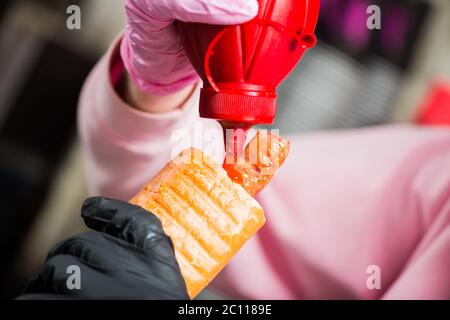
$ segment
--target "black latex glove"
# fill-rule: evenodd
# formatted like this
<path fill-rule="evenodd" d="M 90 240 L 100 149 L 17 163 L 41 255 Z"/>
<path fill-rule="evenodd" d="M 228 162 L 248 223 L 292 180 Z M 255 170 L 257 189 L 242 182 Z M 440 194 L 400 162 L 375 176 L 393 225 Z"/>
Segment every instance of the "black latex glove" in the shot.
<path fill-rule="evenodd" d="M 165 234 L 157 217 L 140 207 L 129 204 L 125 202 L 98 197 L 86 199 L 82 208 L 82 216 L 87 226 L 95 231 L 84 233 L 59 243 L 49 252 L 46 261 L 32 278 L 20 299 L 46 299 L 50 298 L 103 299 L 113 298 L 122 299 L 189 299 L 183 278 L 176 260 L 170 238 Z M 80 267 L 81 289 L 68 289 L 67 281 L 71 274 L 67 272 L 67 268 L 72 265 Z"/>

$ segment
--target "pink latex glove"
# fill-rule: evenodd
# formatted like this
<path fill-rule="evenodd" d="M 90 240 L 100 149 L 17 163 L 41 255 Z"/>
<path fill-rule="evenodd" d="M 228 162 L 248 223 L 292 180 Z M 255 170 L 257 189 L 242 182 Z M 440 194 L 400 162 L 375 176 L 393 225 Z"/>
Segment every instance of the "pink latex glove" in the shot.
<path fill-rule="evenodd" d="M 121 54 L 125 67 L 133 81 L 141 91 L 159 95 L 163 95 L 175 92 L 197 81 L 198 77 L 182 47 L 179 36 L 174 25 L 175 20 L 213 24 L 229 25 L 243 23 L 255 17 L 258 11 L 258 0 L 126 0 L 125 4 L 127 16 L 127 23 L 121 47 Z"/>

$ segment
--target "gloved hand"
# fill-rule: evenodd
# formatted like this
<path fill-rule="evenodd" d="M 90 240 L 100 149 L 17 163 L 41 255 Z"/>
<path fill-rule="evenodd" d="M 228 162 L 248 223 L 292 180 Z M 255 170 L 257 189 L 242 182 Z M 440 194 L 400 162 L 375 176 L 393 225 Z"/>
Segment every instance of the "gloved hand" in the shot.
<path fill-rule="evenodd" d="M 126 0 L 125 4 L 127 16 L 127 23 L 121 46 L 121 54 L 125 67 L 134 83 L 141 91 L 159 95 L 163 95 L 175 92 L 199 80 L 197 75 L 190 63 L 188 58 L 182 47 L 179 36 L 174 25 L 175 20 L 213 24 L 231 25 L 245 22 L 255 17 L 258 11 L 258 0 Z"/>
<path fill-rule="evenodd" d="M 84 233 L 59 243 L 49 252 L 47 259 L 30 281 L 23 295 L 18 299 L 45 299 L 50 298 L 103 299 L 108 298 L 133 299 L 189 299 L 184 282 L 175 257 L 171 240 L 165 234 L 157 217 L 140 207 L 125 202 L 98 197 L 86 199 L 82 208 L 82 216 L 87 226 L 96 231 Z M 79 267 L 80 290 L 72 287 L 77 283 L 68 278 L 72 276 L 73 269 L 67 269 L 71 266 Z M 68 282 L 73 284 L 68 287 Z"/>

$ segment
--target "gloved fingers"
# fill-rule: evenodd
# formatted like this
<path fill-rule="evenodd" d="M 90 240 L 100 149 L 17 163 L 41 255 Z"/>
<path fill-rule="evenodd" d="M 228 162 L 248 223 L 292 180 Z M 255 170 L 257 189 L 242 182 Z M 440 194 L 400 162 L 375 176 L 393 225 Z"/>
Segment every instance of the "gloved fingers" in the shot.
<path fill-rule="evenodd" d="M 150 22 L 160 27 L 168 26 L 174 19 L 189 22 L 193 22 L 229 25 L 242 23 L 248 21 L 256 16 L 259 6 L 257 0 L 163 0 L 126 0 L 125 5 L 128 15 L 132 15 L 135 19 Z"/>
<path fill-rule="evenodd" d="M 195 22 L 213 24 L 228 25 L 244 23 L 255 17 L 258 13 L 259 5 L 257 0 L 172 0 L 170 1 L 152 1 L 161 12 L 165 11 L 166 13 L 170 12 L 170 17 L 179 20 L 187 22 Z"/>
<path fill-rule="evenodd" d="M 100 298 L 181 299 L 189 299 L 186 289 L 186 285 L 179 268 L 170 238 L 165 234 L 157 217 L 142 208 L 121 201 L 98 197 L 94 197 L 86 200 L 83 206 L 82 215 L 87 225 L 97 231 L 86 232 L 61 242 L 54 246 L 50 251 L 45 262 L 31 280 L 26 288 L 24 297 L 29 299 L 42 297 L 63 296 L 79 299 Z"/>
<path fill-rule="evenodd" d="M 171 4 L 172 15 L 175 19 L 190 22 L 197 22 L 213 24 L 222 24 L 226 25 L 231 24 L 237 24 L 245 22 L 254 18 L 258 12 L 258 1 L 254 0 L 180 0 L 176 1 L 160 1 L 160 3 L 166 2 L 166 3 Z"/>
<path fill-rule="evenodd" d="M 35 276 L 29 282 L 24 292 L 24 299 L 33 299 L 33 293 L 40 294 L 35 296 L 39 299 L 44 299 L 43 293 L 52 294 L 57 298 L 62 297 L 76 299 L 121 299 L 146 298 L 150 296 L 159 294 L 157 289 L 146 286 L 142 286 L 138 281 L 131 281 L 131 279 L 122 279 L 127 281 L 117 281 L 120 279 L 112 272 L 104 272 L 103 270 L 94 268 L 77 257 L 70 255 L 56 255 L 48 260 L 41 268 Z"/>
<path fill-rule="evenodd" d="M 109 234 L 144 249 L 148 249 L 157 244 L 163 240 L 167 240 L 168 238 L 164 231 L 158 218 L 153 214 L 138 206 L 130 204 L 126 202 L 100 197 L 93 197 L 85 200 L 82 207 L 82 216 L 87 226 L 91 229 Z"/>
<path fill-rule="evenodd" d="M 86 200 L 83 205 L 82 212 L 83 217 L 87 226 L 93 229 L 107 234 L 117 241 L 121 240 L 132 247 L 126 247 L 120 243 L 116 243 L 115 250 L 118 250 L 117 255 L 126 259 L 137 259 L 133 265 L 146 267 L 135 271 L 134 274 L 138 274 L 139 272 L 147 274 L 151 273 L 153 276 L 147 285 L 154 285 L 154 283 L 160 281 L 160 287 L 167 282 L 171 283 L 179 289 L 181 286 L 185 288 L 184 280 L 181 275 L 178 263 L 176 259 L 172 243 L 169 237 L 165 234 L 160 222 L 156 216 L 142 208 L 122 201 L 99 197 L 94 197 Z M 101 257 L 97 254 L 91 258 L 96 264 L 103 268 L 108 267 L 110 259 L 108 255 Z M 70 253 L 85 257 L 88 256 L 90 251 L 98 252 L 100 250 L 91 250 L 84 248 L 81 253 L 72 251 L 77 250 L 77 246 L 72 244 Z M 138 249 L 143 249 L 143 254 L 139 254 L 132 251 Z M 92 245 L 102 242 L 101 240 L 91 241 Z M 89 241 L 83 241 L 84 246 Z M 166 292 L 170 296 L 170 289 Z M 116 259 L 114 263 L 119 263 Z M 126 260 L 122 263 L 126 264 Z M 165 287 L 169 287 L 166 283 Z"/>
<path fill-rule="evenodd" d="M 38 270 L 31 278 L 23 292 L 25 299 L 45 299 L 46 295 L 42 296 L 42 294 L 55 295 L 58 299 L 59 297 L 74 298 L 83 298 L 83 293 L 87 291 L 81 291 L 81 269 L 85 267 L 78 257 L 67 255 L 60 255 L 49 259 Z M 88 272 L 96 272 L 94 268 L 91 270 L 83 270 L 83 277 L 87 275 Z M 75 277 L 69 278 L 72 274 Z M 36 293 L 35 297 L 32 296 Z"/>
<path fill-rule="evenodd" d="M 66 287 L 67 271 L 70 266 L 79 268 L 83 280 L 82 284 L 86 293 L 79 293 L 77 298 L 85 298 L 96 297 L 106 298 L 125 297 L 130 298 L 137 297 L 149 299 L 188 299 L 185 283 L 176 260 L 169 238 L 165 237 L 157 245 L 153 245 L 149 250 L 144 250 L 122 239 L 100 232 L 87 232 L 57 244 L 49 253 L 46 262 L 34 279 L 30 283 L 30 289 L 26 292 L 43 292 L 51 283 L 53 292 L 66 295 Z"/>
<path fill-rule="evenodd" d="M 106 247 L 111 251 L 113 246 L 117 252 L 119 248 L 114 245 L 114 241 L 99 233 L 91 232 L 86 232 L 71 238 L 69 238 L 56 244 L 49 252 L 46 259 L 46 262 L 59 255 L 73 256 L 94 268 L 101 270 L 107 270 L 108 268 L 115 267 L 109 262 L 116 257 L 114 257 L 108 254 Z M 119 240 L 122 241 L 126 243 L 124 240 Z"/>
<path fill-rule="evenodd" d="M 237 24 L 246 22 L 257 16 L 259 5 L 257 0 L 168 0 L 164 1 L 156 0 L 128 0 L 124 3 L 127 14 L 128 25 L 126 31 L 127 34 L 132 34 L 137 36 L 136 40 L 146 47 L 154 45 L 155 40 L 161 52 L 165 52 L 164 48 L 169 45 L 173 47 L 169 51 L 177 50 L 179 46 L 173 44 L 173 39 L 177 38 L 177 33 L 176 29 L 172 28 L 174 20 L 214 24 L 227 25 Z M 159 43 L 166 39 L 172 40 L 172 44 Z M 142 37 L 139 35 L 147 35 Z"/>
<path fill-rule="evenodd" d="M 174 24 L 174 20 L 226 25 L 243 23 L 252 19 L 257 15 L 259 7 L 258 0 L 126 0 L 125 5 L 127 16 L 127 23 L 120 49 L 125 68 L 133 81 L 141 91 L 161 95 L 170 94 L 197 82 L 199 79 L 183 48 L 178 31 Z"/>

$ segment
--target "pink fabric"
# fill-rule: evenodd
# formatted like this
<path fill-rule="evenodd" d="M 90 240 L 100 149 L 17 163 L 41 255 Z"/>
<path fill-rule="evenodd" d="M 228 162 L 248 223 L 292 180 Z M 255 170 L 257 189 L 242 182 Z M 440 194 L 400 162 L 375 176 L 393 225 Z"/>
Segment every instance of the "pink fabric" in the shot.
<path fill-rule="evenodd" d="M 290 137 L 293 152 L 270 186 L 257 198 L 266 211 L 267 225 L 246 244 L 214 282 L 214 286 L 231 297 L 265 299 L 328 299 L 333 298 L 380 299 L 450 299 L 450 128 L 428 128 L 405 125 L 394 125 L 356 130 L 307 134 Z M 116 43 L 91 74 L 82 93 L 79 112 L 79 127 L 86 160 L 88 177 L 94 193 L 126 200 L 157 172 L 182 145 L 174 142 L 172 132 L 181 129 L 191 132 L 201 126 L 204 130 L 217 129 L 217 122 L 199 119 L 197 114 L 198 90 L 181 109 L 162 115 L 145 114 L 130 108 L 116 94 L 110 80 L 111 61 L 117 61 L 119 45 Z M 381 273 L 381 290 L 367 288 L 368 268 L 373 265 L 379 266 Z"/>
<path fill-rule="evenodd" d="M 124 39 L 122 43 L 121 52 L 127 70 L 133 80 L 142 91 L 157 94 L 165 94 L 174 92 L 198 81 L 198 77 L 182 47 L 180 39 L 173 22 L 177 20 L 189 22 L 199 22 L 213 24 L 237 24 L 250 20 L 258 13 L 258 4 L 256 0 L 147 0 L 126 0 L 125 5 L 127 16 L 127 22 Z"/>

